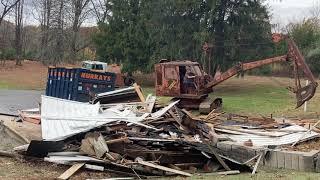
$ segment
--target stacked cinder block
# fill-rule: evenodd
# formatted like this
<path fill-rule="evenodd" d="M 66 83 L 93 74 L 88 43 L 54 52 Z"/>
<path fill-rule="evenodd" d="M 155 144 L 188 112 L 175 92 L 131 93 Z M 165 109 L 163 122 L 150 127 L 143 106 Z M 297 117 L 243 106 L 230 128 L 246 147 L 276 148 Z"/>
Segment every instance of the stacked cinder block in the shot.
<path fill-rule="evenodd" d="M 266 155 L 264 160 L 260 162 L 260 165 L 263 165 L 267 167 L 275 168 L 279 168 L 295 170 L 304 171 L 320 172 L 320 150 L 312 150 L 309 152 L 290 151 L 276 150 L 271 151 L 267 151 Z M 236 144 L 233 142 L 229 142 L 226 141 L 217 143 L 217 148 L 225 151 L 229 151 L 233 154 L 238 154 L 241 158 L 245 159 L 249 159 L 261 153 L 263 150 L 262 148 L 252 147 L 248 147 L 241 144 Z"/>
<path fill-rule="evenodd" d="M 313 150 L 309 152 L 289 151 L 284 151 L 276 150 L 274 151 L 269 151 L 266 156 L 264 163 L 265 166 L 275 168 L 280 168 L 296 170 L 303 171 L 316 171 L 316 166 L 318 158 L 319 150 Z"/>

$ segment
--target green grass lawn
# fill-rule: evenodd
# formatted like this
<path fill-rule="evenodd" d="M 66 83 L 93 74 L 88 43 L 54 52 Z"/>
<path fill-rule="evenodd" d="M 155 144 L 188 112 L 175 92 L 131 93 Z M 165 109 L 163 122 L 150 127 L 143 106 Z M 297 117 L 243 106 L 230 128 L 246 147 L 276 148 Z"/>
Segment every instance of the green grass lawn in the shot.
<path fill-rule="evenodd" d="M 194 180 L 198 179 L 211 180 L 221 180 L 225 179 L 230 180 L 245 180 L 249 179 L 256 180 L 316 180 L 320 179 L 320 175 L 319 173 L 305 172 L 301 172 L 288 170 L 278 169 L 262 169 L 254 175 L 251 175 L 251 173 L 243 173 L 236 175 L 220 176 L 222 175 L 210 175 L 206 176 L 206 175 L 199 176 L 195 176 L 188 179 L 192 179 Z"/>
<path fill-rule="evenodd" d="M 220 88 L 215 92 L 210 94 L 211 98 L 217 97 L 221 97 L 223 100 L 223 107 L 224 111 L 228 112 L 239 113 L 243 113 L 251 115 L 255 115 L 259 114 L 264 115 L 268 115 L 273 114 L 280 115 L 288 109 L 293 109 L 295 105 L 294 98 L 288 91 L 287 89 L 280 87 L 276 87 L 270 86 L 264 85 L 266 86 L 249 87 L 246 89 L 231 89 L 231 90 Z"/>
<path fill-rule="evenodd" d="M 221 97 L 223 100 L 223 110 L 227 112 L 234 113 L 243 113 L 249 115 L 261 115 L 280 114 L 289 109 L 294 109 L 294 101 L 293 97 L 289 93 L 287 89 L 283 88 L 278 88 L 270 86 L 260 86 L 255 88 L 233 90 L 226 90 L 220 89 L 210 94 L 211 98 Z M 143 91 L 145 95 L 150 94 L 155 94 L 154 88 L 148 87 L 144 87 Z M 157 97 L 161 103 L 167 103 L 171 98 L 169 97 Z"/>
<path fill-rule="evenodd" d="M 0 81 L 0 89 L 16 89 L 16 86 L 15 86 L 3 81 Z"/>
<path fill-rule="evenodd" d="M 295 95 L 286 89 L 286 86 L 275 82 L 276 81 L 285 81 L 281 79 L 274 80 L 269 78 L 263 78 L 256 80 L 257 79 L 252 77 L 248 77 L 245 79 L 232 79 L 214 88 L 214 92 L 210 94 L 211 98 L 221 97 L 223 100 L 223 109 L 225 112 L 253 116 L 264 116 L 268 117 L 272 114 L 275 117 L 290 117 L 313 118 L 317 118 L 320 107 L 320 94 L 318 90 L 315 96 L 308 104 L 308 113 L 303 112 L 303 106 L 295 110 L 296 102 Z M 155 91 L 153 87 L 143 87 L 143 91 L 145 95 L 151 94 L 155 95 Z M 167 103 L 171 98 L 169 97 L 158 97 L 160 103 Z"/>

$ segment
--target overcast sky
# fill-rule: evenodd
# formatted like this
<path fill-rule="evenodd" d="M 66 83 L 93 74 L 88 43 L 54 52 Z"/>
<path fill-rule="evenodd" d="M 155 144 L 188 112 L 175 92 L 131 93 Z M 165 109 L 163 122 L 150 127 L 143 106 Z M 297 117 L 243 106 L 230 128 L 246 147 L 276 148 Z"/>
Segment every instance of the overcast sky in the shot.
<path fill-rule="evenodd" d="M 300 21 L 304 18 L 310 16 L 310 10 L 314 7 L 312 6 L 316 6 L 320 7 L 320 0 L 267 0 L 266 2 L 269 6 L 272 17 L 271 22 L 274 24 L 280 24 L 282 28 L 283 27 L 290 22 L 295 22 Z M 37 10 L 35 10 L 32 6 L 32 5 L 31 1 L 27 0 L 24 2 L 27 4 L 27 8 L 25 8 L 29 10 L 26 11 L 27 15 L 26 24 L 31 24 L 35 25 L 39 22 L 38 21 L 34 19 L 34 13 L 35 15 Z M 92 20 L 89 21 L 84 23 L 84 25 L 91 26 L 96 24 L 91 22 L 93 21 Z"/>
<path fill-rule="evenodd" d="M 268 4 L 270 5 L 270 11 L 272 15 L 272 23 L 279 23 L 283 26 L 289 22 L 295 21 L 293 22 L 299 21 L 306 17 L 310 16 L 310 10 L 314 7 L 312 6 L 317 6 L 320 4 L 320 0 L 281 0 L 283 1 L 277 0 L 268 0 Z"/>

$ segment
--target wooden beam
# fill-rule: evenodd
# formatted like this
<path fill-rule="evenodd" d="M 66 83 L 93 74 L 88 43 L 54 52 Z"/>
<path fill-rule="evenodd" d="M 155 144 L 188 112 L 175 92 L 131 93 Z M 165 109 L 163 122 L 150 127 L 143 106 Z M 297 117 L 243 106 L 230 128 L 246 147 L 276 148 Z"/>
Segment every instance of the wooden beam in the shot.
<path fill-rule="evenodd" d="M 218 154 L 214 149 L 209 147 L 210 151 L 210 153 L 211 153 L 215 156 L 218 161 L 227 171 L 231 171 L 231 169 L 224 161 Z"/>
<path fill-rule="evenodd" d="M 252 172 L 252 175 L 254 175 L 257 169 L 262 157 L 264 153 L 265 152 L 262 152 L 259 157 L 256 163 Z"/>
<path fill-rule="evenodd" d="M 72 166 L 57 178 L 57 179 L 66 180 L 69 178 L 77 171 L 86 164 L 84 163 L 78 163 L 76 164 L 75 164 Z"/>
<path fill-rule="evenodd" d="M 148 162 L 144 161 L 140 159 L 138 159 L 137 162 L 142 165 L 158 169 L 169 172 L 182 175 L 185 176 L 191 177 L 192 175 L 192 174 L 178 170 L 170 168 L 164 166 L 158 165 Z"/>
<path fill-rule="evenodd" d="M 122 142 L 127 142 L 130 140 L 126 137 L 121 137 L 123 138 L 114 139 L 106 141 L 107 144 L 112 144 Z"/>
<path fill-rule="evenodd" d="M 137 93 L 141 101 L 141 102 L 145 102 L 145 97 L 144 97 L 142 92 L 141 91 L 140 86 L 138 86 L 135 82 L 133 85 L 135 89 L 135 90 Z"/>
<path fill-rule="evenodd" d="M 233 170 L 231 171 L 226 171 L 216 173 L 219 175 L 231 175 L 238 174 L 241 172 L 238 170 Z"/>
<path fill-rule="evenodd" d="M 10 157 L 14 158 L 18 156 L 17 154 L 10 152 L 0 150 L 0 156 L 9 157 Z"/>

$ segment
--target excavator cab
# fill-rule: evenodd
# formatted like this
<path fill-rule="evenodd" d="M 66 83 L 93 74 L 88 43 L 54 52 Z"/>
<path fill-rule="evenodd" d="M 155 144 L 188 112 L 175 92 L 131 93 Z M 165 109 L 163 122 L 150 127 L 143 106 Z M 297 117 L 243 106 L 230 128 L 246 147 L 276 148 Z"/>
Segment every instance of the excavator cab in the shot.
<path fill-rule="evenodd" d="M 179 105 L 181 107 L 191 109 L 200 109 L 200 112 L 208 113 L 214 108 L 222 105 L 222 99 L 220 98 L 212 100 L 208 97 L 208 93 L 211 92 L 212 88 L 206 88 L 206 85 L 210 79 L 210 76 L 205 73 L 201 67 L 199 63 L 187 60 L 183 61 L 170 61 L 163 59 L 159 63 L 155 65 L 156 79 L 156 96 L 166 96 L 173 97 L 180 100 Z"/>
<path fill-rule="evenodd" d="M 172 61 L 170 62 L 166 60 L 162 60 L 157 64 L 155 65 L 156 75 L 156 94 L 160 96 L 169 96 L 182 98 L 187 96 L 188 98 L 192 97 L 196 98 L 205 94 L 206 94 L 205 87 L 205 74 L 201 67 L 200 67 L 199 63 L 191 61 Z"/>

